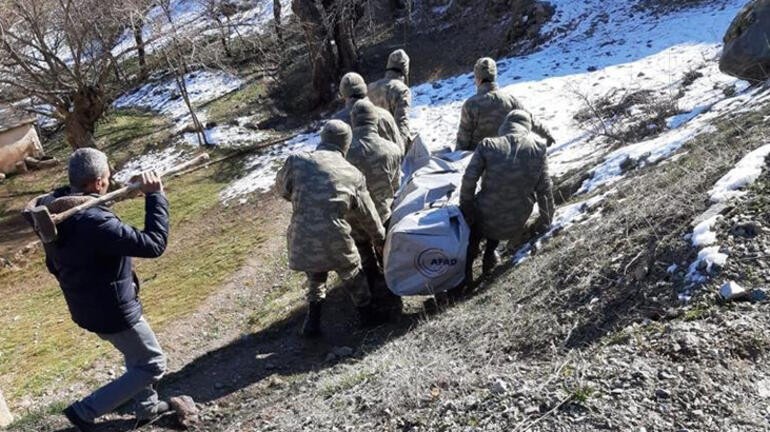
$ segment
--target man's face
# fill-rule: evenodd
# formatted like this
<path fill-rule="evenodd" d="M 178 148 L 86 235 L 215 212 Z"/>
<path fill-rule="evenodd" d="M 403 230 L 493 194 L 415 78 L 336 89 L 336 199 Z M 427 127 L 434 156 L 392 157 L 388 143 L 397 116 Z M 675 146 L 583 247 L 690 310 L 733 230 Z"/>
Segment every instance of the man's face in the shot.
<path fill-rule="evenodd" d="M 110 176 L 110 172 L 108 170 L 101 178 L 97 179 L 97 185 L 96 183 L 97 191 L 98 195 L 102 195 L 106 194 L 109 188 L 110 183 L 109 180 Z"/>
<path fill-rule="evenodd" d="M 108 170 L 104 175 L 92 181 L 83 188 L 82 192 L 86 194 L 91 194 L 104 195 L 108 191 L 110 182 L 109 183 L 110 173 Z"/>

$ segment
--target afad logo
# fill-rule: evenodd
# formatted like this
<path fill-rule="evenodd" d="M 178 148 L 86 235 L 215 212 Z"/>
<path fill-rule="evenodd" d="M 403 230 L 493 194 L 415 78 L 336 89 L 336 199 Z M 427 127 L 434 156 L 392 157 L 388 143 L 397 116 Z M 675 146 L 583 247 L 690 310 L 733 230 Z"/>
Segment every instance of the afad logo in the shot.
<path fill-rule="evenodd" d="M 442 250 L 433 248 L 422 251 L 417 257 L 415 261 L 415 265 L 418 271 L 424 276 L 431 279 L 440 277 L 446 273 L 452 267 L 456 266 L 459 261 L 455 258 L 451 258 L 447 257 Z"/>

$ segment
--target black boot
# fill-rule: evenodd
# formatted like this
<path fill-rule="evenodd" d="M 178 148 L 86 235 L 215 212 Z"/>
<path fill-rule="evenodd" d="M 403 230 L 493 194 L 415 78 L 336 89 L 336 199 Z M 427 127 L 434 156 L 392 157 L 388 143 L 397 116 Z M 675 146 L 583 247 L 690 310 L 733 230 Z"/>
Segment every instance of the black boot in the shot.
<path fill-rule="evenodd" d="M 308 304 L 307 313 L 303 325 L 301 333 L 302 336 L 308 338 L 313 338 L 321 336 L 321 324 L 322 306 L 322 302 L 314 302 Z"/>
<path fill-rule="evenodd" d="M 357 309 L 359 317 L 360 325 L 365 328 L 374 327 L 385 323 L 388 321 L 389 317 L 386 311 L 381 310 L 372 303 L 370 303 L 365 306 L 358 307 Z"/>
<path fill-rule="evenodd" d="M 482 266 L 482 274 L 485 276 L 489 276 L 494 270 L 501 262 L 501 258 L 499 254 L 496 249 L 491 249 L 488 247 L 484 255 Z"/>

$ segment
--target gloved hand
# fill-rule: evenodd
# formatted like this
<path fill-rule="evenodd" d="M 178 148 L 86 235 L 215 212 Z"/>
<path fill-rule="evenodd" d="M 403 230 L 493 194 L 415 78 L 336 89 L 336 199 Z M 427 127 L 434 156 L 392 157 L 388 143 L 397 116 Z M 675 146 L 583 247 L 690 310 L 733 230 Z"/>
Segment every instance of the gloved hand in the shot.
<path fill-rule="evenodd" d="M 373 245 L 375 252 L 379 257 L 383 257 L 384 247 L 385 243 L 384 240 L 379 240 L 377 241 L 373 241 L 372 245 Z"/>
<path fill-rule="evenodd" d="M 553 136 L 549 136 L 546 140 L 547 147 L 550 147 L 556 143 L 556 141 L 554 137 Z"/>
<path fill-rule="evenodd" d="M 466 222 L 469 226 L 473 226 L 476 221 L 476 210 L 474 205 L 470 204 L 465 204 L 460 206 L 460 209 Z"/>
<path fill-rule="evenodd" d="M 535 237 L 539 237 L 547 233 L 551 228 L 550 224 L 544 223 L 545 222 L 540 222 L 536 224 L 534 231 Z"/>

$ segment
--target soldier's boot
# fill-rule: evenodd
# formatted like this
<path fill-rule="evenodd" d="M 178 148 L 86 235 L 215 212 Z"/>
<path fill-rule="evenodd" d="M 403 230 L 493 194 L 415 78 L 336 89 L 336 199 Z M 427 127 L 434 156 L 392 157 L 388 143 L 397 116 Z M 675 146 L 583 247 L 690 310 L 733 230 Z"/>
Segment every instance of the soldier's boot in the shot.
<path fill-rule="evenodd" d="M 357 309 L 360 324 L 364 329 L 381 325 L 389 321 L 389 314 L 387 310 L 384 310 L 376 305 L 371 301 L 368 305 L 360 306 Z"/>
<path fill-rule="evenodd" d="M 501 258 L 499 253 L 494 249 L 488 247 L 485 252 L 483 261 L 482 266 L 482 274 L 488 277 L 501 262 Z"/>
<path fill-rule="evenodd" d="M 316 302 L 312 302 L 308 304 L 307 312 L 301 332 L 301 335 L 306 338 L 315 338 L 321 336 L 321 324 L 322 308 L 323 302 L 320 301 Z"/>

